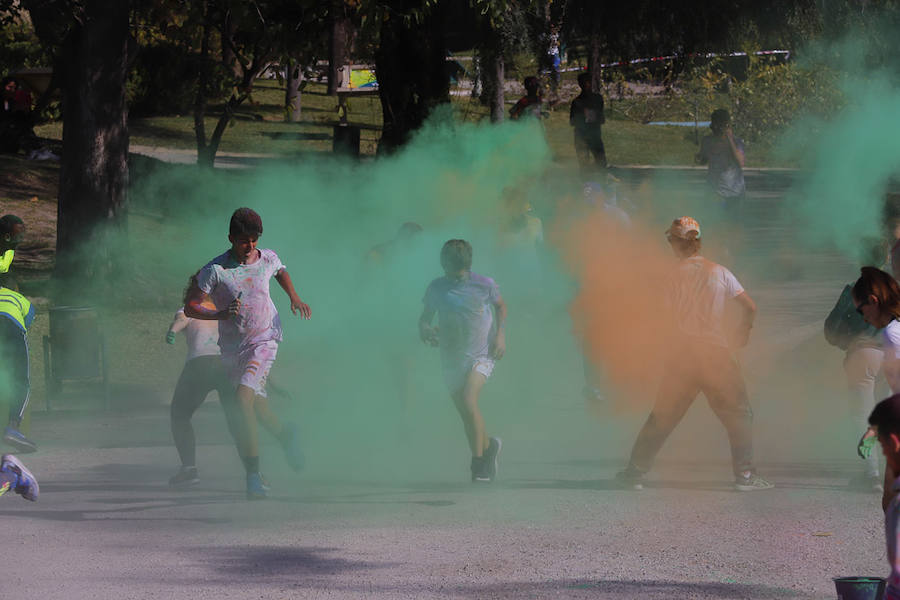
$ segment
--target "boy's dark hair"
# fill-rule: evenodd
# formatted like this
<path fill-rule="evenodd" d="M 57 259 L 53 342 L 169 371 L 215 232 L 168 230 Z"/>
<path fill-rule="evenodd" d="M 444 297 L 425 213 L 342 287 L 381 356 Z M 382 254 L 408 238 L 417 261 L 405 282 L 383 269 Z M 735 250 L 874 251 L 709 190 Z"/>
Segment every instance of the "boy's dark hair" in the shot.
<path fill-rule="evenodd" d="M 719 131 L 729 123 L 730 119 L 729 113 L 725 108 L 720 108 L 713 111 L 711 115 L 711 119 L 710 128 L 714 131 Z"/>
<path fill-rule="evenodd" d="M 523 84 L 526 91 L 529 95 L 534 95 L 538 92 L 540 85 L 537 77 L 533 76 L 529 76 L 524 79 Z"/>
<path fill-rule="evenodd" d="M 5 234 L 12 234 L 14 225 L 25 225 L 22 219 L 15 215 L 9 214 L 0 217 L 0 235 Z"/>
<path fill-rule="evenodd" d="M 876 427 L 878 431 L 879 436 L 894 434 L 900 435 L 900 394 L 896 394 L 883 400 L 877 404 L 868 419 L 869 425 Z"/>
<path fill-rule="evenodd" d="M 592 81 L 592 74 L 586 71 L 580 73 L 577 77 L 577 82 L 580 86 L 584 86 L 587 82 L 589 85 Z"/>
<path fill-rule="evenodd" d="M 441 251 L 441 265 L 446 269 L 455 271 L 460 270 L 470 270 L 472 262 L 472 247 L 470 243 L 462 239 L 451 239 L 444 244 Z"/>
<path fill-rule="evenodd" d="M 261 218 L 256 212 L 249 208 L 243 207 L 235 210 L 231 217 L 229 228 L 229 235 L 234 236 L 246 235 L 259 237 L 263 232 L 263 227 Z"/>

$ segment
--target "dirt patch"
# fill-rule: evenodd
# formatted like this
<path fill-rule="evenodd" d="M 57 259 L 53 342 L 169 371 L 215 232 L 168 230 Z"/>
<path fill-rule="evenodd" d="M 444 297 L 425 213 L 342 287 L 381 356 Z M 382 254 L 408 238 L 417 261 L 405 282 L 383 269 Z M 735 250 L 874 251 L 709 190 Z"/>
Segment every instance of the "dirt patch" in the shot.
<path fill-rule="evenodd" d="M 57 208 L 59 169 L 59 163 L 47 161 L 31 161 L 19 156 L 4 155 L 0 165 L 0 214 L 14 214 L 23 219 L 26 225 L 26 238 L 16 253 L 16 270 L 26 274 L 34 274 L 49 271 L 53 266 L 56 242 Z"/>

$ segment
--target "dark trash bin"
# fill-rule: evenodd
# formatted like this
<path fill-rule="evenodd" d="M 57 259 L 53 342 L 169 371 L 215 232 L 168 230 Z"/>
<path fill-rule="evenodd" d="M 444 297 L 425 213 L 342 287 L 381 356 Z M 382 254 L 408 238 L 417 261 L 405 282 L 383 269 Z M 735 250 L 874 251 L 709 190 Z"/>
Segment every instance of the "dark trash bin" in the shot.
<path fill-rule="evenodd" d="M 333 153 L 354 158 L 359 158 L 360 152 L 360 127 L 348 124 L 338 124 L 333 127 Z"/>
<path fill-rule="evenodd" d="M 49 309 L 49 336 L 44 336 L 45 379 L 47 390 L 47 411 L 51 410 L 53 396 L 60 392 L 63 380 L 80 381 L 100 378 L 102 383 L 103 389 L 104 408 L 108 408 L 108 391 L 107 362 L 105 341 L 100 331 L 97 314 L 94 308 L 61 306 Z"/>

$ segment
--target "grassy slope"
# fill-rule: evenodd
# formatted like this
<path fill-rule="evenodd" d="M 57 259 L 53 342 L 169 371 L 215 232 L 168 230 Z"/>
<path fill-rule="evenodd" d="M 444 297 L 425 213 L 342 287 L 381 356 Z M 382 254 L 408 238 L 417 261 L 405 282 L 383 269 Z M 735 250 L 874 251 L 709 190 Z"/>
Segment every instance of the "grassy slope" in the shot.
<path fill-rule="evenodd" d="M 279 154 L 289 156 L 331 151 L 332 126 L 337 122 L 336 99 L 325 95 L 323 83 L 310 82 L 302 94 L 302 122 L 286 124 L 283 119 L 283 90 L 275 80 L 263 80 L 258 83 L 251 102 L 240 107 L 237 118 L 223 136 L 220 152 Z M 692 128 L 652 126 L 639 123 L 625 116 L 635 112 L 629 104 L 636 101 L 623 100 L 612 103 L 603 134 L 609 158 L 615 164 L 691 165 L 696 148 L 692 140 Z M 191 115 L 133 118 L 130 123 L 132 144 L 183 149 L 196 149 Z M 361 150 L 364 155 L 374 155 L 381 124 L 381 111 L 378 96 L 361 96 L 349 99 L 351 123 L 361 126 Z M 574 160 L 571 128 L 568 123 L 568 97 L 564 96 L 545 123 L 548 140 L 558 160 Z M 689 120 L 682 108 L 662 101 L 641 101 L 641 114 L 650 114 L 646 108 L 651 105 L 653 118 L 664 120 Z M 453 96 L 453 102 L 459 115 L 471 121 L 486 118 L 486 109 L 467 97 Z M 748 166 L 771 166 L 768 152 L 748 150 Z M 61 123 L 51 123 L 37 128 L 38 135 L 57 139 L 61 138 Z M 211 132 L 217 122 L 215 116 L 207 118 L 207 130 Z M 515 94 L 507 94 L 508 103 L 516 100 Z"/>

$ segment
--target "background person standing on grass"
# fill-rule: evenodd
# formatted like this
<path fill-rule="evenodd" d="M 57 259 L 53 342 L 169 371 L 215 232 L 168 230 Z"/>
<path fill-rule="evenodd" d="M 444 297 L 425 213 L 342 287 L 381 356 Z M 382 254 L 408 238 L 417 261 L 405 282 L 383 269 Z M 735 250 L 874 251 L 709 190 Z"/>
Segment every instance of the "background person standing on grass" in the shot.
<path fill-rule="evenodd" d="M 603 95 L 592 90 L 591 75 L 588 71 L 579 74 L 577 80 L 582 92 L 572 101 L 570 109 L 570 124 L 574 129 L 574 146 L 580 167 L 584 170 L 593 166 L 601 168 L 607 168 L 607 159 L 601 133 L 602 126 L 605 122 Z"/>
<path fill-rule="evenodd" d="M 710 187 L 728 210 L 736 210 L 746 191 L 743 170 L 745 162 L 745 153 L 743 140 L 734 136 L 728 111 L 724 109 L 717 109 L 711 114 L 710 134 L 702 138 L 699 152 L 695 156 L 695 161 L 699 164 L 708 164 L 707 179 Z"/>
<path fill-rule="evenodd" d="M 654 406 L 635 442 L 627 468 L 616 476 L 621 483 L 633 489 L 641 489 L 643 478 L 668 437 L 684 416 L 698 394 L 703 391 L 710 406 L 727 431 L 731 448 L 735 490 L 748 491 L 771 489 L 774 485 L 756 474 L 753 462 L 752 413 L 741 368 L 731 348 L 743 348 L 748 342 L 756 311 L 756 305 L 733 274 L 726 268 L 700 256 L 701 243 L 699 222 L 690 217 L 682 217 L 675 220 L 666 232 L 668 241 L 679 262 L 667 286 L 668 302 L 676 335 L 672 342 L 671 355 L 666 364 Z M 740 311 L 740 322 L 732 333 L 725 330 L 726 303 L 733 303 Z"/>
<path fill-rule="evenodd" d="M 228 376 L 236 391 L 241 429 L 238 439 L 239 453 L 246 469 L 247 498 L 251 500 L 264 499 L 267 493 L 260 471 L 257 420 L 280 442 L 289 465 L 296 471 L 303 467 L 303 459 L 297 427 L 282 423 L 268 407 L 266 381 L 277 354 L 278 345 L 282 339 L 282 329 L 278 313 L 269 294 L 269 281 L 273 276 L 289 297 L 291 311 L 307 319 L 311 317 L 310 308 L 298 296 L 287 270 L 273 250 L 256 248 L 263 229 L 260 215 L 248 208 L 238 208 L 232 215 L 229 226 L 230 249 L 208 263 L 197 275 L 197 285 L 189 292 L 185 310 L 186 315 L 193 318 L 219 321 L 219 344 Z M 225 306 L 224 310 L 210 309 L 203 305 L 210 302 L 216 307 Z"/>

